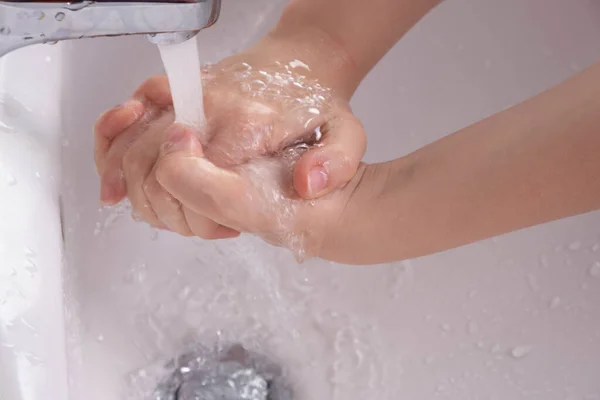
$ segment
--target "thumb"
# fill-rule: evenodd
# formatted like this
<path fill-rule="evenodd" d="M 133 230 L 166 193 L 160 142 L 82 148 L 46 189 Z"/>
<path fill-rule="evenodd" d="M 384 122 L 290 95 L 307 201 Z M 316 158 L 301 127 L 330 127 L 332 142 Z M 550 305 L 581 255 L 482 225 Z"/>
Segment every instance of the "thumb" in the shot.
<path fill-rule="evenodd" d="M 193 131 L 182 125 L 174 124 L 167 135 L 167 142 L 163 145 L 159 159 L 156 166 L 156 178 L 161 186 L 183 205 L 195 213 L 202 215 L 222 225 L 231 227 L 235 223 L 244 219 L 238 214 L 242 208 L 237 206 L 245 200 L 244 194 L 247 188 L 240 176 L 234 172 L 217 167 L 204 157 L 201 145 Z"/>
<path fill-rule="evenodd" d="M 342 116 L 330 121 L 322 128 L 324 137 L 321 141 L 321 146 L 313 148 L 302 156 L 295 166 L 293 180 L 296 191 L 303 199 L 313 199 L 321 197 L 344 186 L 353 178 L 366 151 L 366 136 L 361 122 L 351 113 L 347 113 Z"/>

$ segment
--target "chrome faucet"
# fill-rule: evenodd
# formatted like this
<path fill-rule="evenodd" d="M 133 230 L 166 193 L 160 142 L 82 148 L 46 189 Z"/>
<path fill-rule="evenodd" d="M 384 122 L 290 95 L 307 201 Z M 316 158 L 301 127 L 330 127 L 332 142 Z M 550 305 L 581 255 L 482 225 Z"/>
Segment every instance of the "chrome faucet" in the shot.
<path fill-rule="evenodd" d="M 0 57 L 19 48 L 38 43 L 51 43 L 64 40 L 109 36 L 136 35 L 145 34 L 153 44 L 172 44 L 184 41 L 194 36 L 201 30 L 214 24 L 219 17 L 221 0 L 172 0 L 118 1 L 111 2 L 101 1 L 50 2 L 46 1 L 0 1 Z"/>

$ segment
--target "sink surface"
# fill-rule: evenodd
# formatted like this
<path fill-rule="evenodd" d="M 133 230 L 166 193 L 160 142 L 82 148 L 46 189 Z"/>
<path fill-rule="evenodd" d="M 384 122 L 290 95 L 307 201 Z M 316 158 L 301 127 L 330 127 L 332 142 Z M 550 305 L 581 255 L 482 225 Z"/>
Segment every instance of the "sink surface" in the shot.
<path fill-rule="evenodd" d="M 98 200 L 99 183 L 93 165 L 93 122 L 102 111 L 125 100 L 148 76 L 162 71 L 158 50 L 142 37 L 68 41 L 55 46 L 60 62 L 59 90 L 52 92 L 56 103 L 32 106 L 32 116 L 60 104 L 60 126 L 43 128 L 54 133 L 47 148 L 60 147 L 62 156 L 27 159 L 56 169 L 57 184 L 48 176 L 41 177 L 47 190 L 40 195 L 25 190 L 0 204 L 21 206 L 21 219 L 31 226 L 18 246 L 33 243 L 48 249 L 48 258 L 40 258 L 39 269 L 55 271 L 64 252 L 60 281 L 50 281 L 49 300 L 64 290 L 64 316 L 59 306 L 45 319 L 38 315 L 38 332 L 67 348 L 42 355 L 59 372 L 67 362 L 71 400 L 138 398 L 130 383 L 151 365 L 178 354 L 190 344 L 237 341 L 277 362 L 288 372 L 297 400 L 430 399 L 600 399 L 600 278 L 589 269 L 600 260 L 600 213 L 591 213 L 511 234 L 428 257 L 388 265 L 352 267 L 312 259 L 299 266 L 290 254 L 247 235 L 232 241 L 208 242 L 156 231 L 132 220 L 126 206 L 100 208 Z M 369 75 L 353 100 L 353 109 L 364 122 L 369 136 L 368 162 L 394 158 L 525 99 L 557 83 L 600 59 L 600 6 L 597 2 L 548 0 L 455 0 L 445 2 L 414 28 Z M 213 62 L 250 44 L 275 22 L 284 2 L 231 0 L 224 3 L 222 21 L 198 36 L 199 45 L 206 62 Z M 0 161 L 14 168 L 27 165 L 5 149 L 3 138 Z M 39 220 L 55 221 L 34 235 Z M 62 203 L 62 244 L 60 238 L 58 193 Z M 48 397 L 22 396 L 3 400 L 37 400 Z M 21 89 L 15 84 L 5 89 L 15 96 Z M 29 52 L 39 55 L 48 47 L 34 47 Z M 6 342 L 6 333 L 0 330 L 0 343 Z M 9 234 L 0 228 L 4 244 Z M 3 272 L 6 258 L 0 253 Z M 18 379 L 16 372 L 4 379 Z"/>

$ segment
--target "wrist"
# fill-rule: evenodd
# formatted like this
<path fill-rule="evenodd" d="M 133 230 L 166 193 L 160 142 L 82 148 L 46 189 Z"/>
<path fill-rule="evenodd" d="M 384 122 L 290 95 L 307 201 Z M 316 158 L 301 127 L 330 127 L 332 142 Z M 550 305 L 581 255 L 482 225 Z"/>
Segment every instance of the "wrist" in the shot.
<path fill-rule="evenodd" d="M 257 47 L 265 46 L 280 58 L 276 61 L 285 62 L 300 61 L 310 67 L 310 75 L 323 85 L 333 90 L 337 94 L 347 100 L 351 98 L 364 76 L 359 71 L 355 62 L 343 45 L 324 30 L 311 24 L 287 23 L 283 17 L 278 25 L 263 38 Z"/>
<path fill-rule="evenodd" d="M 386 251 L 386 247 L 390 242 L 389 237 L 394 235 L 393 228 L 395 224 L 389 222 L 397 220 L 397 208 L 393 206 L 393 200 L 389 199 L 390 182 L 397 180 L 391 175 L 395 173 L 395 167 L 392 162 L 372 164 L 361 164 L 353 180 L 340 192 L 344 196 L 343 207 L 336 221 L 328 221 L 327 229 L 319 256 L 328 260 L 347 264 L 364 265 L 385 262 L 389 256 Z"/>

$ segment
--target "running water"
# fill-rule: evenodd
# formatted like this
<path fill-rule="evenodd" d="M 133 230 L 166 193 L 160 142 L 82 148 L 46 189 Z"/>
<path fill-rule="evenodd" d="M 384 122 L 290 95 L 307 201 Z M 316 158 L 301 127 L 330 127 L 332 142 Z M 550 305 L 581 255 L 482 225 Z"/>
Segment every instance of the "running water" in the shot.
<path fill-rule="evenodd" d="M 197 44 L 196 37 L 195 37 L 178 44 L 166 45 L 159 45 L 160 54 L 168 77 L 174 105 L 175 113 L 175 121 L 191 127 L 199 131 L 204 127 L 206 121 L 204 112 L 203 99 L 203 94 L 200 56 Z"/>
<path fill-rule="evenodd" d="M 140 365 L 128 375 L 125 389 L 128 399 L 171 399 L 175 389 L 180 396 L 232 398 L 261 400 L 265 399 L 264 384 L 272 382 L 271 365 L 282 369 L 276 375 L 285 391 L 275 393 L 269 384 L 268 399 L 279 400 L 325 398 L 331 399 L 366 398 L 382 383 L 380 332 L 332 303 L 321 307 L 316 281 L 328 285 L 324 292 L 337 293 L 341 290 L 336 279 L 314 269 L 316 275 L 303 268 L 300 277 L 281 271 L 282 256 L 269 252 L 267 257 L 258 256 L 255 244 L 228 242 L 222 249 L 201 241 L 206 250 L 197 262 L 167 261 L 174 268 L 165 268 L 164 261 L 147 260 L 124 279 L 125 285 L 114 294 L 140 291 L 139 301 L 131 302 L 131 327 L 148 363 Z M 207 94 L 212 90 L 227 89 L 233 104 L 224 104 L 222 118 L 229 118 L 229 128 L 222 131 L 222 152 L 236 162 L 243 160 L 246 152 L 256 157 L 239 168 L 246 178 L 257 185 L 248 189 L 256 203 L 256 213 L 267 217 L 278 239 L 300 259 L 306 255 L 305 233 L 296 231 L 296 213 L 305 205 L 287 195 L 285 183 L 296 159 L 321 137 L 320 122 L 332 103 L 332 92 L 310 77 L 310 67 L 300 60 L 253 65 L 245 62 L 205 69 L 204 83 Z M 159 47 L 171 88 L 176 121 L 202 131 L 206 124 L 203 107 L 201 65 L 195 39 L 179 44 Z M 261 154 L 269 137 L 278 135 L 289 145 L 279 161 Z M 246 361 L 232 366 L 215 354 L 237 343 L 250 355 Z M 314 139 L 296 138 L 297 133 L 305 134 L 314 130 Z M 110 342 L 107 329 L 100 329 L 105 335 L 104 345 Z"/>

